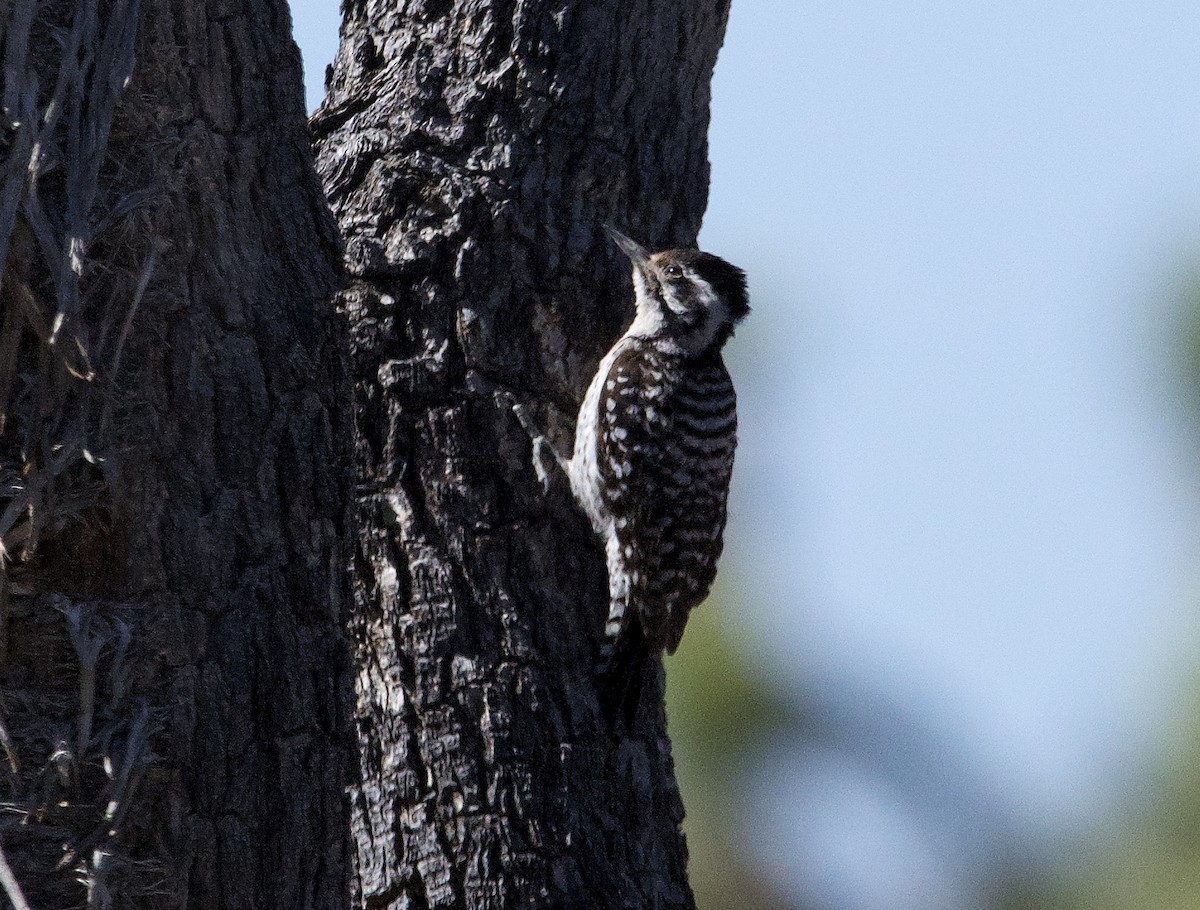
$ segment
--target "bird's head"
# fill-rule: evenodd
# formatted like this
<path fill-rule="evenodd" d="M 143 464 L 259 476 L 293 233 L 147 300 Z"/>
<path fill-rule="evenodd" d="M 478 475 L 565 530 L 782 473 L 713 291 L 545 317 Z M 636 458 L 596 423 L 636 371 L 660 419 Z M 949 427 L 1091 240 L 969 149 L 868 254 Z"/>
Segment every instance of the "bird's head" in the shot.
<path fill-rule="evenodd" d="M 749 313 L 746 277 L 742 270 L 712 254 L 688 249 L 674 249 L 652 254 L 621 232 L 610 230 L 613 239 L 632 262 L 636 304 L 636 316 L 629 330 L 630 334 L 657 339 L 676 346 L 685 356 L 694 356 L 721 348 L 732 334 L 736 324 Z"/>

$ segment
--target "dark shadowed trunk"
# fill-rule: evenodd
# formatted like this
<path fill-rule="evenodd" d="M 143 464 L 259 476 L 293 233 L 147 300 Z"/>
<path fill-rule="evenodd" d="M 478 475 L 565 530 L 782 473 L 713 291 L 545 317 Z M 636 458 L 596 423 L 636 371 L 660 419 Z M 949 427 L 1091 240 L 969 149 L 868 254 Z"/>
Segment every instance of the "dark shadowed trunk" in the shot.
<path fill-rule="evenodd" d="M 344 477 L 333 420 L 341 372 L 331 304 L 339 250 L 313 167 L 303 108 L 299 61 L 284 0 L 9 0 L 0 6 L 4 120 L 0 127 L 0 413 L 0 845 L 0 886 L 17 903 L 9 866 L 33 907 L 337 908 L 348 905 L 348 828 L 343 791 L 344 639 L 339 630 Z"/>
<path fill-rule="evenodd" d="M 530 466 L 528 438 L 493 392 L 512 391 L 564 440 L 589 374 L 632 315 L 627 265 L 602 229 L 609 220 L 657 248 L 695 239 L 706 199 L 709 81 L 727 16 L 727 0 L 637 0 L 551 3 L 534 0 L 420 0 L 399 5 L 351 1 L 327 100 L 313 121 L 320 170 L 345 236 L 350 285 L 341 300 L 350 323 L 355 415 L 353 601 L 348 621 L 355 648 L 358 756 L 351 810 L 359 900 L 370 908 L 692 908 L 659 672 L 637 728 L 614 741 L 601 718 L 595 672 L 608 597 L 601 551 L 561 481 L 543 498 Z"/>
<path fill-rule="evenodd" d="M 343 338 L 331 306 L 339 246 L 312 167 L 286 6 L 278 0 L 10 0 L 0 5 L 3 118 L 0 141 L 0 891 L 35 907 L 332 908 L 684 907 L 693 906 L 663 711 L 648 710 L 629 736 L 615 741 L 601 720 L 594 673 L 607 591 L 600 550 L 560 482 L 543 498 L 529 466 L 529 440 L 493 392 L 511 390 L 563 439 L 587 376 L 630 316 L 626 267 L 601 230 L 609 219 L 656 247 L 694 239 L 707 190 L 708 83 L 728 10 L 723 2 L 558 3 L 464 0 L 368 5 L 352 2 L 330 98 L 315 122 L 324 177 L 346 235 L 351 285 L 341 298 L 352 336 Z M 354 428 L 338 420 L 352 377 Z M 353 546 L 342 550 L 349 501 Z M 661 705 L 661 675 L 646 704 Z"/>

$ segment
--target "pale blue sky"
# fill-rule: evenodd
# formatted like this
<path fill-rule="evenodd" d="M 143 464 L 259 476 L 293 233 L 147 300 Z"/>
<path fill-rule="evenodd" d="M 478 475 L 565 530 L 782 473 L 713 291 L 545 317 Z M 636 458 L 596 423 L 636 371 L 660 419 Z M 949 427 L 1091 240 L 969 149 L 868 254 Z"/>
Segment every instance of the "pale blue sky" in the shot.
<path fill-rule="evenodd" d="M 1179 687 L 1195 663 L 1200 496 L 1189 428 L 1173 408 L 1172 321 L 1200 255 L 1200 7 L 1192 2 L 864 2 L 736 0 L 714 84 L 711 200 L 701 244 L 749 269 L 755 312 L 730 346 L 743 424 L 725 581 L 753 592 L 750 618 L 732 617 L 778 678 L 810 687 L 829 733 L 829 743 L 798 756 L 783 745 L 765 765 L 763 793 L 794 792 L 796 800 L 772 807 L 773 869 L 815 907 L 867 910 L 890 894 L 889 909 L 972 907 L 994 839 L 962 831 L 962 816 L 1036 844 L 1068 842 L 1132 795 L 1138 768 L 1181 709 Z M 296 32 L 309 62 L 311 101 L 335 46 L 336 5 L 295 2 Z M 917 795 L 929 741 L 940 743 L 964 766 L 961 800 L 933 810 Z M 886 735 L 887 724 L 926 731 L 899 760 Z"/>

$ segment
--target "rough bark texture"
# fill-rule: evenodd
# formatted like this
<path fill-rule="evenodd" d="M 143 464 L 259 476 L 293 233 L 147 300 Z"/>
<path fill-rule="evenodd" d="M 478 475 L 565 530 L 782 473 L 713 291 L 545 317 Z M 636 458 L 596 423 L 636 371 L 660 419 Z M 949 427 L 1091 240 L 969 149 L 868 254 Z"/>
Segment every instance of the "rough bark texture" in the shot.
<path fill-rule="evenodd" d="M 411 0 L 347 0 L 342 43 L 324 105 L 313 120 L 320 170 L 345 237 L 351 284 L 342 300 L 351 325 L 355 415 L 353 601 L 349 623 L 355 646 L 359 760 L 352 795 L 353 855 L 361 904 L 370 908 L 691 908 L 681 817 L 663 711 L 647 711 L 631 735 L 614 740 L 602 721 L 594 672 L 607 603 L 602 553 L 561 481 L 543 498 L 530 467 L 528 438 L 492 392 L 510 389 L 568 442 L 570 421 L 591 371 L 631 317 L 628 265 L 604 235 L 609 220 L 655 247 L 692 242 L 707 198 L 709 81 L 727 16 L 727 0 Z M 661 706 L 661 673 L 646 701 Z"/>
<path fill-rule="evenodd" d="M 349 676 L 339 623 L 344 469 L 331 416 L 342 387 L 333 297 L 340 247 L 312 165 L 298 62 L 285 0 L 16 0 L 1 6 L 4 122 L 0 126 L 0 262 L 4 263 L 0 343 L 0 538 L 8 561 L 0 560 L 0 737 L 7 769 L 0 768 L 0 844 L 33 907 L 335 908 L 348 904 L 348 825 L 342 788 Z"/>

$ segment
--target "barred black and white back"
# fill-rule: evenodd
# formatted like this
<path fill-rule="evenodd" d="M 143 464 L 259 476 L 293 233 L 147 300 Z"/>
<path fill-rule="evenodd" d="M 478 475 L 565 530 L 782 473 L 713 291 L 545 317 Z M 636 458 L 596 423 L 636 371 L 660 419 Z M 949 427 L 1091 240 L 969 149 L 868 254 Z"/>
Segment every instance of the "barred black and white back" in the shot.
<path fill-rule="evenodd" d="M 672 250 L 651 255 L 625 236 L 613 234 L 633 263 L 637 313 L 629 329 L 602 360 L 579 411 L 573 455 L 566 465 L 573 493 L 605 544 L 611 602 L 601 669 L 607 666 L 630 623 L 637 622 L 650 648 L 673 653 L 680 641 L 690 610 L 705 598 L 714 580 L 723 544 L 727 499 L 736 443 L 736 396 L 720 353 L 734 326 L 749 311 L 744 273 L 718 257 L 691 250 Z"/>

